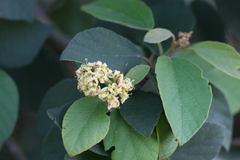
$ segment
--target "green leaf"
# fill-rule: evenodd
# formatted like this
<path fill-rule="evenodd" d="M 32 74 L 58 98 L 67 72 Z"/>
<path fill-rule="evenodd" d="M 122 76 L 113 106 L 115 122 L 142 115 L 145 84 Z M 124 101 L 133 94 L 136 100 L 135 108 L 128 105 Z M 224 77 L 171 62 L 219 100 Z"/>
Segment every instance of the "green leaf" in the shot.
<path fill-rule="evenodd" d="M 135 45 L 125 38 L 109 30 L 102 28 L 93 28 L 79 33 L 70 41 L 68 45 L 63 52 L 60 59 L 62 60 L 66 60 L 84 63 L 86 58 L 87 58 L 89 62 L 93 62 L 100 61 L 106 62 L 109 68 L 114 69 L 118 69 L 125 73 L 135 66 L 142 62 L 141 53 L 135 46 Z"/>
<path fill-rule="evenodd" d="M 240 154 L 240 147 L 238 146 L 234 147 L 231 147 L 231 150 L 227 152 L 223 150 L 221 150 L 221 151 L 217 158 L 213 160 L 239 160 Z"/>
<path fill-rule="evenodd" d="M 35 0 L 21 0 L 21 2 L 20 2 L 17 0 L 1 0 L 0 3 L 0 18 L 2 18 L 12 20 L 22 20 L 29 21 L 29 22 L 33 21 L 34 16 Z"/>
<path fill-rule="evenodd" d="M 152 13 L 149 7 L 142 2 L 143 1 L 135 0 L 99 0 L 86 5 L 82 5 L 82 10 L 94 16 L 99 19 L 112 22 L 117 23 L 133 28 L 146 30 L 148 29 L 152 29 L 154 26 L 154 21 Z"/>
<path fill-rule="evenodd" d="M 161 98 L 162 98 L 164 110 L 167 118 L 169 122 L 174 134 L 178 140 L 180 145 L 182 145 L 188 141 L 200 128 L 206 119 L 210 108 L 211 102 L 212 97 L 211 88 L 208 84 L 208 81 L 202 77 L 202 71 L 195 65 L 189 61 L 179 58 L 171 58 L 164 56 L 160 56 L 157 61 L 156 68 L 157 80 Z"/>
<path fill-rule="evenodd" d="M 209 41 L 207 42 L 202 42 L 191 46 L 191 50 L 192 48 L 196 54 L 215 67 L 225 73 L 235 78 L 236 78 L 240 79 L 240 56 L 238 52 L 232 47 L 226 44 L 218 42 L 213 42 Z"/>
<path fill-rule="evenodd" d="M 92 27 L 93 25 L 94 18 L 90 15 L 86 15 L 86 13 L 82 12 L 79 11 L 79 7 L 89 1 L 81 1 L 75 0 L 71 0 L 69 1 L 62 1 L 61 3 L 57 3 L 51 10 L 52 11 L 48 13 L 48 17 L 50 18 L 52 23 L 59 29 L 63 32 L 70 37 L 74 37 L 78 32 Z"/>
<path fill-rule="evenodd" d="M 177 37 L 180 30 L 181 31 L 188 32 L 192 30 L 195 25 L 194 26 L 195 21 L 194 16 L 189 7 L 185 4 L 183 0 L 151 0 L 149 1 L 145 0 L 145 2 L 151 9 L 153 13 L 155 21 L 155 27 L 153 28 L 165 28 L 169 30 Z M 106 23 L 105 27 L 117 32 L 118 33 L 122 33 L 123 36 L 131 38 L 131 41 L 145 47 L 149 48 L 152 53 L 158 55 L 159 53 L 157 45 L 143 42 L 143 39 L 146 33 L 145 31 L 136 30 L 132 31 L 123 28 L 120 29 L 119 30 L 117 26 L 112 26 Z M 163 49 L 166 51 L 169 47 L 171 44 L 171 40 L 169 39 L 163 42 L 162 43 Z M 168 14 L 170 13 L 175 13 L 173 14 Z"/>
<path fill-rule="evenodd" d="M 5 72 L 2 70 L 0 70 L 0 115 L 0 148 L 5 140 L 12 134 L 17 118 L 18 111 L 19 97 L 17 87 L 15 83 L 11 77 Z"/>
<path fill-rule="evenodd" d="M 125 75 L 125 78 L 130 78 L 130 79 L 135 81 L 132 84 L 134 85 L 140 82 L 148 73 L 150 69 L 151 68 L 147 65 L 138 65 L 134 67 Z"/>
<path fill-rule="evenodd" d="M 109 129 L 110 122 L 110 118 L 106 114 L 108 110 L 107 109 L 106 103 L 100 101 L 98 97 L 85 97 L 73 103 L 66 113 L 63 120 L 62 132 L 62 136 L 64 145 L 67 152 L 71 157 L 81 153 L 101 141 L 106 135 Z"/>
<path fill-rule="evenodd" d="M 232 77 L 226 74 L 210 64 L 197 55 L 191 50 L 192 51 L 187 51 L 181 52 L 178 56 L 185 58 L 191 61 L 200 67 L 203 71 L 203 76 L 206 78 L 223 93 L 228 102 L 229 105 L 231 109 L 231 112 L 234 114 L 238 113 L 240 110 L 240 90 L 237 89 L 235 89 L 240 87 L 240 80 Z"/>
<path fill-rule="evenodd" d="M 226 100 L 223 94 L 218 90 L 214 87 L 213 88 L 213 99 L 212 104 L 207 121 L 207 122 L 214 123 L 215 123 L 223 127 L 224 137 L 223 141 L 223 145 L 227 151 L 228 150 L 230 149 L 232 135 L 233 123 L 233 117 L 231 113 Z"/>
<path fill-rule="evenodd" d="M 107 135 L 104 139 L 105 150 L 109 149 L 113 146 L 115 146 L 115 150 L 112 153 L 112 154 L 111 158 L 115 160 L 140 160 L 153 159 L 157 159 L 158 154 L 158 148 L 156 138 L 153 136 L 147 138 L 143 136 L 126 123 L 126 122 L 122 117 L 119 112 L 119 110 L 115 109 L 111 114 L 111 120 L 110 129 Z"/>
<path fill-rule="evenodd" d="M 110 157 L 111 153 L 110 151 L 105 151 L 103 141 L 101 141 L 101 142 L 95 145 L 91 148 L 89 150 L 99 155 Z"/>
<path fill-rule="evenodd" d="M 163 110 L 161 101 L 159 97 L 159 95 L 149 92 L 139 91 L 134 91 L 133 93 L 127 101 L 121 106 L 120 111 L 120 112 L 123 117 L 127 122 L 129 124 L 140 133 L 146 137 L 149 137 L 152 133 L 155 126 L 160 116 L 160 114 Z"/>
<path fill-rule="evenodd" d="M 62 122 L 65 114 L 69 108 L 73 103 L 74 102 L 69 102 L 71 103 L 68 103 L 64 105 L 59 108 L 52 108 L 47 110 L 47 113 L 48 115 L 61 130 L 62 128 Z M 103 143 L 101 142 L 95 145 L 91 148 L 89 150 L 97 154 L 105 156 L 110 156 L 110 153 L 105 151 L 104 148 Z M 60 133 L 60 130 L 59 131 Z"/>
<path fill-rule="evenodd" d="M 64 160 L 111 160 L 111 158 L 98 155 L 90 151 L 86 151 L 84 152 L 79 155 L 77 155 L 73 157 L 69 157 L 69 155 L 65 155 Z"/>
<path fill-rule="evenodd" d="M 22 66 L 27 65 L 32 62 L 37 55 L 40 49 L 48 35 L 51 30 L 51 27 L 40 22 L 36 20 L 32 23 L 30 23 L 19 21 L 12 21 L 2 20 L 0 19 L 0 53 L 0 65 L 2 65 L 6 67 L 18 67 Z"/>
<path fill-rule="evenodd" d="M 64 148 L 61 135 L 61 131 L 56 125 L 52 125 L 52 126 L 48 133 L 45 137 L 43 141 L 42 153 L 43 159 L 44 160 L 58 160 L 63 159 L 65 154 L 66 154 L 65 148 Z"/>
<path fill-rule="evenodd" d="M 148 79 L 145 84 L 141 87 L 141 91 L 142 90 L 146 92 L 152 92 L 158 94 L 159 94 L 159 92 L 157 86 L 157 82 L 155 78 L 155 77 L 155 76 L 151 78 L 153 79 Z M 154 78 L 154 83 L 153 81 Z"/>
<path fill-rule="evenodd" d="M 190 8 L 187 6 L 183 0 L 162 0 L 158 1 L 150 1 L 148 2 L 151 7 L 153 12 L 156 25 L 157 28 L 166 28 L 172 32 L 176 37 L 178 33 L 180 31 L 182 31 L 187 32 L 192 30 L 195 22 L 195 18 L 193 13 L 192 13 Z M 175 14 L 170 14 L 170 13 L 174 13 Z"/>
<path fill-rule="evenodd" d="M 59 108 L 51 108 L 47 110 L 47 114 L 54 122 L 59 128 L 60 129 L 62 129 L 62 124 L 63 118 L 65 114 L 69 108 L 73 103 L 74 102 L 71 102 L 63 105 Z"/>
<path fill-rule="evenodd" d="M 191 138 L 189 142 L 178 148 L 170 158 L 172 160 L 211 160 L 217 156 L 221 148 L 223 137 L 222 127 L 216 124 L 209 123 L 205 123 L 199 131 Z"/>
<path fill-rule="evenodd" d="M 172 131 L 172 130 L 168 122 L 164 113 L 162 113 L 160 117 L 159 121 L 156 126 L 156 130 L 158 138 L 159 152 L 159 158 L 162 159 L 167 158 L 171 155 L 173 154 L 176 149 L 178 145 L 178 142 Z"/>
<path fill-rule="evenodd" d="M 153 29 L 147 32 L 147 33 L 144 38 L 144 42 L 153 43 L 159 43 L 170 38 L 173 34 L 172 32 L 166 29 L 160 28 L 156 28 L 154 29 Z"/>
<path fill-rule="evenodd" d="M 45 95 L 40 105 L 40 106 L 37 117 L 38 127 L 40 132 L 44 135 L 48 132 L 49 128 L 51 127 L 53 123 L 51 119 L 50 120 L 48 116 L 46 113 L 47 110 L 51 108 L 56 108 L 61 107 L 61 106 L 66 104 L 67 103 L 75 101 L 79 99 L 84 96 L 84 95 L 80 93 L 77 89 L 77 80 L 65 79 L 64 79 L 48 90 L 48 91 Z"/>

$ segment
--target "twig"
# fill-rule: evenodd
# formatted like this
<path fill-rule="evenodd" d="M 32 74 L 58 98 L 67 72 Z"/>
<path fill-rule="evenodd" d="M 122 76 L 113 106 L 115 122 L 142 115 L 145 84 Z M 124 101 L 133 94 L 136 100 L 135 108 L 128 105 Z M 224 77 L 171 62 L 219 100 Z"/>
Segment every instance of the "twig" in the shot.
<path fill-rule="evenodd" d="M 240 138 L 233 138 L 232 141 L 231 146 L 234 147 L 240 147 Z"/>
<path fill-rule="evenodd" d="M 58 30 L 56 28 L 49 36 L 46 41 L 45 44 L 49 47 L 54 50 L 58 57 L 60 57 L 61 54 L 66 47 L 70 40 L 68 37 Z M 77 70 L 77 66 L 74 62 L 66 61 L 64 62 L 62 62 L 64 68 L 69 78 L 75 78 L 75 71 Z M 37 3 L 35 14 L 36 18 L 43 22 L 50 23 L 51 25 L 51 21 L 48 18 L 46 14 L 44 9 L 38 4 Z"/>
<path fill-rule="evenodd" d="M 15 159 L 16 160 L 27 160 L 27 158 L 19 146 L 15 141 L 13 138 L 9 138 L 4 144 L 11 154 Z"/>

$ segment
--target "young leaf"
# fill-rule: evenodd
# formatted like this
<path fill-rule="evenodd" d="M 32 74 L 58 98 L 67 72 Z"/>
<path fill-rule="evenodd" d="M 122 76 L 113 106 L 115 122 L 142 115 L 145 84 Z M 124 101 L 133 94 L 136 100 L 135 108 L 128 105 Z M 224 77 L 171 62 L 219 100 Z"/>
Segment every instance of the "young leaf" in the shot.
<path fill-rule="evenodd" d="M 42 152 L 43 160 L 58 160 L 63 159 L 65 154 L 66 154 L 65 148 L 64 148 L 61 135 L 61 131 L 57 126 L 53 124 L 48 133 L 45 137 L 43 141 Z"/>
<path fill-rule="evenodd" d="M 0 53 L 0 64 L 6 67 L 17 67 L 24 66 L 32 62 L 37 55 L 40 49 L 51 30 L 51 27 L 40 22 L 36 20 L 32 23 L 25 22 L 19 21 L 9 21 L 0 19 Z"/>
<path fill-rule="evenodd" d="M 153 29 L 147 32 L 147 33 L 144 38 L 144 42 L 153 43 L 159 43 L 165 40 L 166 40 L 172 36 L 173 34 L 172 32 L 166 29 L 160 28 L 156 28 L 154 29 Z"/>
<path fill-rule="evenodd" d="M 222 127 L 216 124 L 209 123 L 205 123 L 199 131 L 191 138 L 189 142 L 178 148 L 170 158 L 172 160 L 199 160 L 211 160 L 217 156 L 221 148 L 223 137 Z"/>
<path fill-rule="evenodd" d="M 20 4 L 18 0 L 4 0 L 0 2 L 0 17 L 4 19 L 15 20 L 23 20 L 31 22 L 33 21 L 34 15 L 35 1 L 37 0 L 21 0 L 21 2 Z"/>
<path fill-rule="evenodd" d="M 51 127 L 53 123 L 51 119 L 50 120 L 48 116 L 46 113 L 47 110 L 51 108 L 58 108 L 67 103 L 75 101 L 83 97 L 84 95 L 80 93 L 77 89 L 77 80 L 68 79 L 64 79 L 48 90 L 48 91 L 45 95 L 40 105 L 40 106 L 37 117 L 38 127 L 41 133 L 44 135 L 48 132 L 49 128 Z"/>
<path fill-rule="evenodd" d="M 47 110 L 47 114 L 54 122 L 59 128 L 60 129 L 62 129 L 62 124 L 63 118 L 65 114 L 69 108 L 73 103 L 74 102 L 71 102 L 63 105 L 59 108 L 51 108 Z"/>
<path fill-rule="evenodd" d="M 63 52 L 60 59 L 62 60 L 66 60 L 80 62 L 85 62 L 86 57 L 89 62 L 93 62 L 100 61 L 106 62 L 109 68 L 114 69 L 118 69 L 125 73 L 135 66 L 142 62 L 141 54 L 143 54 L 136 48 L 134 44 L 127 39 L 109 30 L 102 28 L 93 28 L 79 33 L 70 41 L 68 45 Z"/>
<path fill-rule="evenodd" d="M 130 78 L 130 79 L 135 81 L 132 84 L 134 85 L 140 82 L 148 73 L 150 69 L 151 68 L 147 65 L 138 65 L 134 67 L 125 75 L 125 78 Z"/>
<path fill-rule="evenodd" d="M 0 70 L 0 150 L 4 141 L 10 136 L 13 131 L 17 119 L 18 109 L 19 97 L 17 87 L 15 83 L 9 75 L 2 70 Z"/>
<path fill-rule="evenodd" d="M 160 93 L 162 100 L 165 113 L 174 134 L 178 140 L 180 145 L 182 145 L 188 141 L 200 128 L 206 119 L 210 108 L 212 96 L 211 92 L 211 88 L 208 84 L 208 81 L 202 77 L 202 71 L 195 65 L 189 61 L 179 58 L 171 58 L 164 56 L 160 56 L 157 61 L 156 68 L 157 80 Z"/>
<path fill-rule="evenodd" d="M 145 30 L 148 29 L 152 29 L 154 26 L 154 21 L 152 13 L 149 7 L 142 2 L 143 1 L 135 0 L 99 0 L 86 5 L 82 5 L 82 10 L 102 20 L 108 21 L 121 24 L 132 28 L 141 29 Z"/>
<path fill-rule="evenodd" d="M 172 132 L 172 130 L 168 122 L 164 113 L 161 113 L 161 115 L 159 121 L 156 126 L 156 130 L 158 138 L 159 152 L 159 159 L 160 157 L 162 159 L 167 158 L 173 154 L 176 149 L 178 145 L 178 142 L 176 138 Z"/>
<path fill-rule="evenodd" d="M 231 109 L 231 112 L 234 114 L 238 113 L 240 110 L 240 90 L 237 89 L 235 89 L 240 87 L 240 80 L 236 78 L 234 78 L 230 76 L 213 66 L 204 60 L 192 51 L 183 51 L 185 52 L 181 52 L 178 56 L 189 60 L 191 61 L 200 67 L 203 71 L 203 76 L 206 78 L 223 93 Z"/>
<path fill-rule="evenodd" d="M 121 116 L 118 110 L 115 109 L 111 114 L 111 120 L 110 129 L 107 135 L 104 139 L 105 150 L 109 149 L 113 146 L 115 146 L 115 150 L 112 153 L 112 154 L 111 158 L 115 160 L 136 160 L 157 159 L 158 155 L 158 148 L 156 138 L 153 136 L 147 138 L 143 136 L 126 123 L 126 122 Z"/>
<path fill-rule="evenodd" d="M 127 101 L 121 106 L 120 111 L 121 114 L 126 121 L 135 129 L 140 133 L 146 137 L 149 137 L 152 133 L 155 126 L 160 116 L 160 114 L 163 110 L 161 101 L 159 97 L 159 95 L 149 92 L 139 91 L 134 91 L 133 93 Z"/>
<path fill-rule="evenodd" d="M 198 43 L 190 47 L 194 50 L 194 51 L 196 54 L 215 67 L 225 73 L 233 77 L 240 79 L 240 56 L 238 52 L 232 47 L 226 44 L 218 42 L 214 42 L 208 41 L 210 42 L 204 42 Z"/>
<path fill-rule="evenodd" d="M 66 113 L 63 120 L 62 131 L 62 136 L 64 145 L 67 152 L 71 157 L 81 153 L 86 150 L 90 148 L 94 145 L 100 142 L 106 135 L 109 129 L 110 122 L 110 118 L 106 115 L 107 111 L 106 103 L 100 101 L 98 97 L 85 97 L 73 103 Z"/>
<path fill-rule="evenodd" d="M 231 142 L 232 135 L 233 121 L 233 117 L 231 113 L 226 100 L 224 96 L 220 91 L 213 87 L 213 99 L 211 108 L 209 114 L 208 118 L 206 121 L 211 123 L 215 123 L 223 127 L 224 129 L 223 131 L 224 133 L 223 145 L 227 151 L 228 149 L 229 151 Z"/>

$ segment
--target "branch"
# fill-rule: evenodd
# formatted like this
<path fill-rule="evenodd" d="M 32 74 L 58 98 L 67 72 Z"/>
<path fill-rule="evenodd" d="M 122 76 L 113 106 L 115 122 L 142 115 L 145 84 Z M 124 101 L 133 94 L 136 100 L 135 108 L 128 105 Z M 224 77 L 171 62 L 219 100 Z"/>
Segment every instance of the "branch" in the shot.
<path fill-rule="evenodd" d="M 27 160 L 27 158 L 19 146 L 15 141 L 13 138 L 9 138 L 9 139 L 5 141 L 4 146 L 8 149 L 11 154 L 15 159 L 16 160 Z"/>
<path fill-rule="evenodd" d="M 53 50 L 54 50 L 55 54 L 59 57 L 61 56 L 61 54 L 68 44 L 70 40 L 70 38 L 69 38 L 60 31 L 56 29 L 54 29 L 47 39 L 45 43 L 45 44 Z M 75 78 L 75 71 L 76 71 L 78 67 L 77 67 L 76 63 L 68 61 L 64 61 L 66 62 L 61 62 L 69 78 Z M 48 18 L 46 13 L 46 9 L 44 9 L 38 4 L 37 3 L 35 10 L 35 15 L 37 19 L 43 22 L 51 24 L 51 22 Z"/>
<path fill-rule="evenodd" d="M 232 141 L 231 146 L 234 147 L 240 147 L 240 138 L 233 138 Z"/>

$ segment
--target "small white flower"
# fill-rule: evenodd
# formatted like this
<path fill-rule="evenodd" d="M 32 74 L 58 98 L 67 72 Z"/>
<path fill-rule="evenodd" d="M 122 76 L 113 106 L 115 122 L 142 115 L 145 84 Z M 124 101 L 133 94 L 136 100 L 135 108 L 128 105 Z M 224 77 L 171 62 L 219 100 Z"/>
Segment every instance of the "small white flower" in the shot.
<path fill-rule="evenodd" d="M 132 85 L 132 81 L 128 78 L 124 79 L 124 75 L 118 70 L 116 70 L 112 71 L 111 69 L 107 68 L 107 64 L 100 61 L 99 61 L 92 63 L 82 64 L 78 70 L 76 72 L 77 77 L 78 81 L 78 85 L 77 88 L 82 91 L 85 95 L 86 96 L 98 96 L 101 101 L 107 101 L 109 110 L 112 108 L 119 108 L 120 104 L 120 100 L 122 104 L 123 103 L 129 98 L 129 96 L 128 92 L 132 90 L 133 90 L 134 86 Z M 105 87 L 101 88 L 102 85 L 106 85 Z"/>

